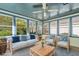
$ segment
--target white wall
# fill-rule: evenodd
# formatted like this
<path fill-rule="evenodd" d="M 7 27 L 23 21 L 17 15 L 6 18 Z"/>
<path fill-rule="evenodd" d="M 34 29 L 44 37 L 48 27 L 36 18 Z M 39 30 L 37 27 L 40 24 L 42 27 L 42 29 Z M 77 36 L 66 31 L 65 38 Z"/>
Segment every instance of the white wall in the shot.
<path fill-rule="evenodd" d="M 75 47 L 79 47 L 79 38 L 72 38 L 71 36 L 70 41 L 70 45 Z"/>

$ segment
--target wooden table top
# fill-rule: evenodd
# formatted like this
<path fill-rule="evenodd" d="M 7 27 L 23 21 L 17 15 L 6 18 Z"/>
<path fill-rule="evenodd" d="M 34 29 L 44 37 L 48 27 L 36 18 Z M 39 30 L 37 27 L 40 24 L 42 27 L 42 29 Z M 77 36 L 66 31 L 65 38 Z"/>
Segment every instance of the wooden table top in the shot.
<path fill-rule="evenodd" d="M 43 49 L 41 46 L 42 45 L 35 45 L 37 46 L 33 46 L 33 47 L 29 49 L 32 51 L 37 54 L 41 56 L 47 56 L 48 55 L 55 50 L 55 47 L 49 46 L 50 45 L 45 45 Z"/>

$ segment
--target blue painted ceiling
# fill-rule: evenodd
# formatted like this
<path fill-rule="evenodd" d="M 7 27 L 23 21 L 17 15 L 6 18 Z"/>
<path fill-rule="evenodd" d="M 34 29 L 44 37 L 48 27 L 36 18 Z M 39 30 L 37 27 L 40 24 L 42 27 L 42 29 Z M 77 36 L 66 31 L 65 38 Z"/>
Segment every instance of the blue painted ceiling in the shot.
<path fill-rule="evenodd" d="M 35 11 L 41 11 L 42 10 L 42 7 L 39 7 L 35 5 L 42 5 L 41 3 L 0 3 L 0 9 L 3 9 L 11 12 L 13 12 L 18 14 L 20 14 L 25 16 L 28 16 L 28 17 L 34 17 L 35 18 L 32 12 L 35 12 Z M 68 3 L 47 3 L 47 6 L 48 6 L 48 10 L 59 10 L 55 12 L 58 12 L 60 9 L 66 10 L 67 8 L 69 8 L 69 6 L 66 6 L 66 8 L 63 9 L 63 7 L 61 6 L 68 5 Z M 38 17 L 36 17 L 36 19 L 40 19 Z M 33 7 L 33 6 L 36 6 L 36 7 Z M 51 13 L 54 13 L 55 11 Z M 37 15 L 36 16 L 37 16 Z"/>

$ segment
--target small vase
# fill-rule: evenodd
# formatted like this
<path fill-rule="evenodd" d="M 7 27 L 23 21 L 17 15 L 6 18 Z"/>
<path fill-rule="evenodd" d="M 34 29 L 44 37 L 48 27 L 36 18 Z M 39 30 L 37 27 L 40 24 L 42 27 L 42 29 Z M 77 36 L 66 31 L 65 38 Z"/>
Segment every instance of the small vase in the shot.
<path fill-rule="evenodd" d="M 44 48 L 44 42 L 42 42 L 42 48 Z"/>
<path fill-rule="evenodd" d="M 41 41 L 42 48 L 44 48 L 44 43 L 45 43 L 43 38 Z"/>

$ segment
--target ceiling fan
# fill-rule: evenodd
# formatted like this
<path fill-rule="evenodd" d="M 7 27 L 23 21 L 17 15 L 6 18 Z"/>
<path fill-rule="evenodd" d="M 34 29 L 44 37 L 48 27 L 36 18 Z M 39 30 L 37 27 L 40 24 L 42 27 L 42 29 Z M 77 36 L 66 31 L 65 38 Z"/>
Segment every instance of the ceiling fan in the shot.
<path fill-rule="evenodd" d="M 50 17 L 49 13 L 51 12 L 58 11 L 56 9 L 54 10 L 55 9 L 48 10 L 48 4 L 46 3 L 41 3 L 43 4 L 35 5 L 34 6 L 34 7 L 38 8 L 36 7 L 41 7 L 42 10 L 38 11 L 31 12 L 34 14 L 37 14 L 42 13 L 42 20 L 48 19 L 49 15 Z"/>
<path fill-rule="evenodd" d="M 46 5 L 46 3 L 42 3 L 42 19 L 47 19 L 48 17 L 48 9 Z"/>

